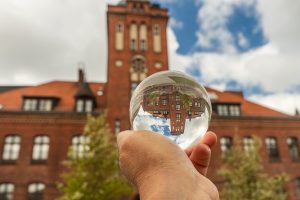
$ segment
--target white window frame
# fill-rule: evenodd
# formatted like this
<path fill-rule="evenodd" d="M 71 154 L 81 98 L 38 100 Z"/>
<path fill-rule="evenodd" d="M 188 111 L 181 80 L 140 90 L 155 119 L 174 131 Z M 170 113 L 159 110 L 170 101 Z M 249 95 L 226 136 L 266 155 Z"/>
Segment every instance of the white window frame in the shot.
<path fill-rule="evenodd" d="M 6 198 L 4 199 L 6 200 L 12 200 L 13 198 L 14 188 L 14 184 L 10 183 L 1 183 L 0 186 L 0 197 Z"/>
<path fill-rule="evenodd" d="M 2 159 L 6 161 L 14 161 L 18 159 L 21 146 L 21 137 L 17 135 L 7 135 L 5 138 L 5 142 L 3 148 Z"/>
<path fill-rule="evenodd" d="M 39 135 L 34 138 L 34 141 L 32 153 L 32 160 L 35 161 L 47 161 L 49 152 L 50 144 L 50 140 L 49 136 L 43 135 Z"/>

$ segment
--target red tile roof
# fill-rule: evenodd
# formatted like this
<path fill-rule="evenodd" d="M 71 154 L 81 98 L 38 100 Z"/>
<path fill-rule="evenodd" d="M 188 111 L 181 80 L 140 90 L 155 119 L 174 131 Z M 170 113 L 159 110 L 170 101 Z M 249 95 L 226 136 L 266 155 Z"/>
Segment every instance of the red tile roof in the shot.
<path fill-rule="evenodd" d="M 69 112 L 74 110 L 75 103 L 74 98 L 75 94 L 79 91 L 79 86 L 78 82 L 72 81 L 53 81 L 41 85 L 19 88 L 5 92 L 0 93 L 0 103 L 3 107 L 2 111 L 3 110 L 12 111 L 18 111 L 22 110 L 22 104 L 23 96 L 48 97 L 56 97 L 60 99 L 58 104 L 53 111 L 65 112 Z M 207 87 L 206 88 L 209 93 L 214 93 L 218 96 L 216 102 L 221 103 L 239 103 L 241 106 L 242 115 L 247 116 L 270 116 L 279 117 L 290 116 L 271 109 L 257 104 L 247 100 L 244 98 L 242 92 L 228 91 L 223 92 Z M 96 112 L 106 107 L 106 98 L 105 91 L 106 83 L 101 83 L 89 82 L 89 85 L 93 93 L 96 98 L 97 105 Z M 100 90 L 104 91 L 104 95 L 100 96 L 96 92 Z"/>
<path fill-rule="evenodd" d="M 74 95 L 78 92 L 79 88 L 78 82 L 73 81 L 53 81 L 44 84 L 17 89 L 6 92 L 0 93 L 0 104 L 4 107 L 3 110 L 14 111 L 20 111 L 22 108 L 22 104 L 23 96 L 28 96 L 49 97 L 57 97 L 60 99 L 58 104 L 53 111 L 73 111 L 75 103 L 74 99 Z M 105 98 L 102 96 L 97 96 L 97 91 L 105 87 L 105 83 L 91 83 L 90 81 L 89 85 L 92 91 L 96 98 L 97 102 L 105 101 Z"/>
<path fill-rule="evenodd" d="M 242 115 L 247 116 L 261 116 L 280 117 L 286 117 L 290 115 L 288 115 L 260 105 L 247 100 L 243 96 L 242 92 L 229 91 L 225 91 L 223 92 L 207 87 L 206 86 L 206 90 L 209 92 L 214 93 L 216 94 L 218 98 L 217 98 L 216 102 L 221 103 L 240 103 Z"/>

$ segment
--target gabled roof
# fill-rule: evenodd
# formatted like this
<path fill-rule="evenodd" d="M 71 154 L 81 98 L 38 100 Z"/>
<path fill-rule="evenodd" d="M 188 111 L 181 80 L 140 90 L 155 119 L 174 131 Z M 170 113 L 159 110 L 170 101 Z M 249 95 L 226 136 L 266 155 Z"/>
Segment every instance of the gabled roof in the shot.
<path fill-rule="evenodd" d="M 215 93 L 217 96 L 217 100 L 216 100 L 212 102 L 223 103 L 237 103 L 241 105 L 241 111 L 243 116 L 261 116 L 280 117 L 284 117 L 291 116 L 266 107 L 255 103 L 248 100 L 244 98 L 242 92 L 230 91 L 226 91 L 222 92 L 208 87 L 205 87 L 208 92 Z"/>
<path fill-rule="evenodd" d="M 5 92 L 0 93 L 0 103 L 3 107 L 2 111 L 3 110 L 12 111 L 18 111 L 22 110 L 22 104 L 23 96 L 27 96 L 50 97 L 55 97 L 59 98 L 59 102 L 54 111 L 65 112 L 69 112 L 74 109 L 75 101 L 74 97 L 79 90 L 79 86 L 78 82 L 73 81 L 53 81 L 47 83 L 35 86 L 31 86 L 24 88 L 20 88 Z M 100 89 L 104 90 L 105 84 L 103 83 L 97 83 L 89 82 L 88 84 L 92 93 L 96 98 L 96 102 L 104 102 L 104 96 L 97 96 L 97 91 Z"/>

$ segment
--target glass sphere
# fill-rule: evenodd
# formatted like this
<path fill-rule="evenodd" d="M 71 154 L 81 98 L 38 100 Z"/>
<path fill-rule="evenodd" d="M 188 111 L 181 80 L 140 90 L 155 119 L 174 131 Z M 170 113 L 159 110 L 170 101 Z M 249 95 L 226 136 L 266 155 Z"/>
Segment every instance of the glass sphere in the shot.
<path fill-rule="evenodd" d="M 189 76 L 181 72 L 173 71 L 163 71 L 154 74 L 148 77 L 139 84 L 132 96 L 130 103 L 130 119 L 133 130 L 147 130 L 161 134 L 170 139 L 184 150 L 196 142 L 207 132 L 212 112 L 210 100 L 207 91 L 199 83 Z"/>

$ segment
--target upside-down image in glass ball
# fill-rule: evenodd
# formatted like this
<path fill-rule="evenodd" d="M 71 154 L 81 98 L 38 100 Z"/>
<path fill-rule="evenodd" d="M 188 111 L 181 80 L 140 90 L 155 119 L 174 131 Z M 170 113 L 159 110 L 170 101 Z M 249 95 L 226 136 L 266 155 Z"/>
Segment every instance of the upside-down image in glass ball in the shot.
<path fill-rule="evenodd" d="M 198 141 L 206 132 L 208 128 L 212 112 L 210 100 L 207 91 L 199 83 L 189 76 L 183 73 L 175 71 L 163 71 L 154 74 L 148 77 L 139 84 L 132 96 L 130 103 L 130 119 L 133 130 L 147 130 L 161 134 L 170 139 L 184 150 Z"/>

